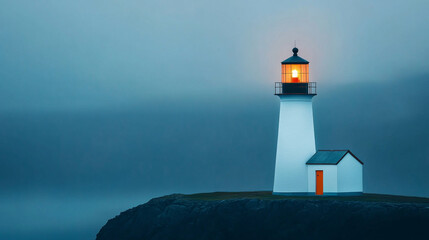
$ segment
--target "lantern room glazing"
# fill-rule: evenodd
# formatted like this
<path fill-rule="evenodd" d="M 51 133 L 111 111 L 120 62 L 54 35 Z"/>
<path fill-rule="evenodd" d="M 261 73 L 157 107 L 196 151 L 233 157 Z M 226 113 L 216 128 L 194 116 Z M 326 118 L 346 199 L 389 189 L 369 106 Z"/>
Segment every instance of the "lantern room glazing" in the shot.
<path fill-rule="evenodd" d="M 298 51 L 298 49 L 297 48 L 293 48 L 292 52 L 295 53 L 291 57 L 285 60 L 281 63 L 282 71 L 282 83 L 308 83 L 309 81 L 309 62 L 306 60 L 302 58 L 297 55 Z"/>

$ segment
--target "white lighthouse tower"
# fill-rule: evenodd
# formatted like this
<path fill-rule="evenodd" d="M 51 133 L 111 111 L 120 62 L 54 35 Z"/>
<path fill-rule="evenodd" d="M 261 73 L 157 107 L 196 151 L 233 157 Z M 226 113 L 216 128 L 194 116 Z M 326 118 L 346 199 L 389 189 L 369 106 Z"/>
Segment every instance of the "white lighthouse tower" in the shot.
<path fill-rule="evenodd" d="M 316 86 L 315 82 L 309 82 L 309 62 L 298 56 L 298 48 L 292 48 L 293 56 L 285 60 L 281 63 L 282 71 L 282 82 L 277 82 L 275 86 L 275 93 L 280 99 L 280 107 L 278 135 L 273 193 L 276 194 L 303 194 L 308 192 L 307 162 L 316 152 L 313 118 L 313 105 L 312 100 L 316 93 Z"/>

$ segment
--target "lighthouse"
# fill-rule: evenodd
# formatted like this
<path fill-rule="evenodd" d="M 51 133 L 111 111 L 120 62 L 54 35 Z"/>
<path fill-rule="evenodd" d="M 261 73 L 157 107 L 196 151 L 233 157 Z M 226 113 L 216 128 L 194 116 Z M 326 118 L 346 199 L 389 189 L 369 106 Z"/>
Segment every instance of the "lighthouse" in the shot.
<path fill-rule="evenodd" d="M 281 62 L 281 82 L 275 82 L 275 94 L 280 98 L 280 107 L 276 156 L 273 190 L 273 194 L 292 195 L 306 195 L 310 194 L 323 195 L 358 194 L 363 193 L 363 181 L 362 176 L 363 162 L 348 150 L 322 150 L 316 151 L 316 147 L 313 116 L 313 99 L 316 95 L 316 82 L 309 82 L 309 62 L 298 55 L 298 48 L 291 49 L 294 55 Z"/>
<path fill-rule="evenodd" d="M 309 62 L 298 56 L 298 48 L 292 48 L 293 56 L 285 60 L 281 64 L 281 82 L 277 82 L 275 86 L 275 93 L 280 99 L 280 108 L 276 159 L 274 184 L 273 191 L 276 193 L 291 193 L 296 194 L 308 192 L 307 173 L 306 163 L 316 152 L 313 118 L 313 99 L 316 95 L 316 86 L 314 82 L 309 82 Z"/>

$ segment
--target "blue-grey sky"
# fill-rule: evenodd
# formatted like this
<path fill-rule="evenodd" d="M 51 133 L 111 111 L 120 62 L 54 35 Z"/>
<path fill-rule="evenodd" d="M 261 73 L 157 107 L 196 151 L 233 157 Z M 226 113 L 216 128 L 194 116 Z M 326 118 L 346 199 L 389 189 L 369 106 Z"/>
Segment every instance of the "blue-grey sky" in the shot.
<path fill-rule="evenodd" d="M 193 0 L 177 1 L 40 1 L 0 0 L 0 213 L 0 239 L 94 239 L 97 231 L 107 220 L 125 209 L 144 202 L 151 197 L 176 192 L 182 193 L 216 191 L 271 190 L 273 181 L 279 102 L 274 94 L 274 82 L 280 81 L 280 62 L 291 55 L 291 49 L 296 41 L 300 56 L 310 61 L 310 80 L 318 83 L 318 94 L 314 99 L 314 108 L 317 148 L 322 149 L 350 149 L 365 162 L 364 179 L 366 192 L 429 196 L 429 177 L 425 171 L 429 166 L 429 115 L 427 95 L 429 84 L 429 32 L 429 4 L 425 1 L 200 1 Z"/>

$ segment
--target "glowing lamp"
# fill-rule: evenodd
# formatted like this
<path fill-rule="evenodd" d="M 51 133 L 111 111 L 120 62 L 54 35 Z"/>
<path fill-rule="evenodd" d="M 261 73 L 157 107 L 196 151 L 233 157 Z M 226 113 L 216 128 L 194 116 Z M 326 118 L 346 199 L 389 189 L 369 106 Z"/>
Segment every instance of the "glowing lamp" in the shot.
<path fill-rule="evenodd" d="M 299 71 L 295 69 L 293 70 L 292 71 L 292 82 L 297 83 L 299 82 L 298 72 Z"/>

